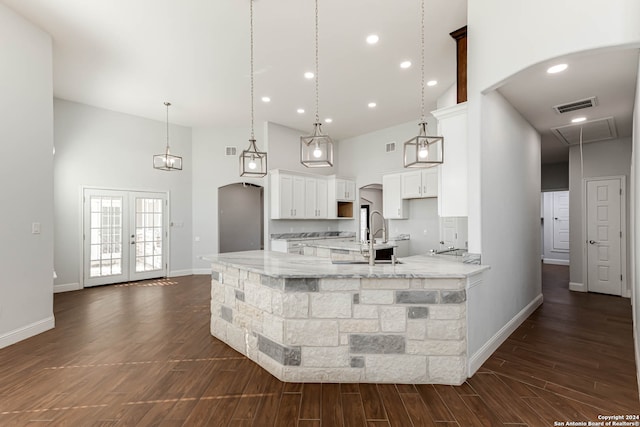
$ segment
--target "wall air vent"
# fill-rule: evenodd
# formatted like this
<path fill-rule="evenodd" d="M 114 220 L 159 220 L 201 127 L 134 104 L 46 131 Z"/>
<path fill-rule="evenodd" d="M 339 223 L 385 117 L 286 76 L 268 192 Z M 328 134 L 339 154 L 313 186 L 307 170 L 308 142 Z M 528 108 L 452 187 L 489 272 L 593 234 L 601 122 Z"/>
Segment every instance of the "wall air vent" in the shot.
<path fill-rule="evenodd" d="M 395 152 L 396 150 L 396 143 L 397 142 L 393 141 L 385 144 L 385 149 L 386 153 Z"/>
<path fill-rule="evenodd" d="M 237 154 L 237 148 L 234 146 L 228 146 L 226 147 L 225 148 L 225 156 L 236 156 Z"/>
<path fill-rule="evenodd" d="M 561 114 L 575 111 L 596 106 L 597 105 L 597 101 L 596 97 L 591 97 L 584 99 L 575 101 L 568 103 L 563 104 L 554 106 L 553 108 L 557 113 Z"/>
<path fill-rule="evenodd" d="M 605 118 L 593 120 L 580 123 L 553 128 L 551 130 L 559 140 L 568 145 L 575 145 L 580 143 L 580 131 L 582 127 L 582 138 L 583 144 L 600 141 L 609 140 L 617 138 L 617 128 L 613 117 L 607 117 Z"/>

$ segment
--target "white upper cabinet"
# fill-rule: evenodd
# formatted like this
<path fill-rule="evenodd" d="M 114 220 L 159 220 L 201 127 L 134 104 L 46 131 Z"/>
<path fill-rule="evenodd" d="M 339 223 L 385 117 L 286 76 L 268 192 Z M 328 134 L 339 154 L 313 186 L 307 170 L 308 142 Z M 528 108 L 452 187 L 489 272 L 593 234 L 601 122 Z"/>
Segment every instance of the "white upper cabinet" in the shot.
<path fill-rule="evenodd" d="M 468 215 L 468 176 L 467 172 L 468 164 L 467 123 L 467 102 L 433 111 L 432 115 L 438 119 L 438 134 L 444 136 L 444 163 L 440 166 L 438 204 L 438 211 L 440 217 L 464 217 Z"/>
<path fill-rule="evenodd" d="M 327 209 L 328 203 L 327 180 L 323 178 L 319 178 L 305 177 L 305 217 L 311 219 L 326 219 L 328 215 Z"/>
<path fill-rule="evenodd" d="M 337 178 L 336 180 L 336 200 L 351 201 L 355 201 L 355 181 Z"/>
<path fill-rule="evenodd" d="M 407 219 L 409 215 L 408 201 L 402 199 L 402 173 L 383 175 L 382 179 L 383 191 L 383 214 L 386 219 Z"/>
<path fill-rule="evenodd" d="M 401 173 L 402 189 L 402 198 L 406 199 L 423 198 L 438 197 L 438 174 L 437 167 L 417 170 Z"/>
<path fill-rule="evenodd" d="M 301 219 L 305 217 L 305 177 L 281 173 L 278 171 L 271 171 L 271 219 Z"/>

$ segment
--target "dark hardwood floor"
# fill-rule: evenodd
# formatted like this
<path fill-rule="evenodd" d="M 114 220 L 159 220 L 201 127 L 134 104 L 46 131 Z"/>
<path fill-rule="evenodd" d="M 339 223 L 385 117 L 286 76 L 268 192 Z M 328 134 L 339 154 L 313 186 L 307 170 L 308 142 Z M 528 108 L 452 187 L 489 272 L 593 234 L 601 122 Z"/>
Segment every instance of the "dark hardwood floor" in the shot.
<path fill-rule="evenodd" d="M 553 426 L 555 421 L 598 421 L 598 415 L 640 414 L 633 350 L 630 300 L 606 295 L 569 293 L 567 267 L 543 266 L 545 302 L 463 386 L 368 384 L 284 384 L 209 334 L 209 276 L 195 276 L 95 288 L 55 295 L 56 329 L 0 350 L 0 426 L 296 426 L 300 427 L 359 426 Z"/>

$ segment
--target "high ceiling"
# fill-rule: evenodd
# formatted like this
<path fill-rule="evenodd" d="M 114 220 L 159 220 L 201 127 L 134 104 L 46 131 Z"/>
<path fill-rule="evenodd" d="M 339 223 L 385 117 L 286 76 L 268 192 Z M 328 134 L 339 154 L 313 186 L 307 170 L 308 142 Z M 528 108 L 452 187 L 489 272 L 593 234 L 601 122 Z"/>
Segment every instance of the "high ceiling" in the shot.
<path fill-rule="evenodd" d="M 564 133 L 570 135 L 579 135 L 579 127 L 584 127 L 583 140 L 596 139 L 602 136 L 602 126 L 593 125 L 601 119 L 612 117 L 617 137 L 629 137 L 632 133 L 632 115 L 636 89 L 639 51 L 636 47 L 630 49 L 589 52 L 559 58 L 536 65 L 515 75 L 511 79 L 498 89 L 505 97 L 530 123 L 541 134 L 542 146 L 542 163 L 551 163 L 564 162 L 568 160 L 569 145 L 558 138 L 550 129 L 569 125 L 575 128 L 566 129 Z M 595 96 L 597 104 L 593 107 L 560 114 L 552 108 L 557 105 L 569 103 Z M 569 66 L 564 72 L 549 75 L 546 71 L 550 65 L 565 63 Z M 578 117 L 584 117 L 587 121 L 572 125 L 571 120 Z"/>
<path fill-rule="evenodd" d="M 249 0 L 115 0 L 104 1 L 70 0 L 0 0 L 9 7 L 50 34 L 53 38 L 54 96 L 61 98 L 121 112 L 159 120 L 165 119 L 164 101 L 171 101 L 170 122 L 189 126 L 249 126 Z M 420 0 L 319 0 L 320 33 L 320 117 L 333 119 L 333 123 L 324 125 L 325 130 L 337 140 L 420 118 Z M 314 83 L 302 75 L 314 69 L 314 2 L 310 0 L 255 0 L 254 5 L 256 123 L 267 120 L 310 132 L 314 121 Z M 435 101 L 455 80 L 455 43 L 448 33 L 466 25 L 466 0 L 426 0 L 426 80 L 438 80 L 438 85 L 426 89 L 427 112 L 435 108 Z M 374 45 L 366 44 L 368 34 L 378 34 L 380 41 Z M 405 59 L 413 62 L 409 69 L 401 69 L 399 65 Z M 269 104 L 261 102 L 263 95 L 272 98 Z M 370 101 L 378 105 L 374 108 L 367 107 Z M 299 108 L 305 109 L 304 115 L 296 113 Z"/>

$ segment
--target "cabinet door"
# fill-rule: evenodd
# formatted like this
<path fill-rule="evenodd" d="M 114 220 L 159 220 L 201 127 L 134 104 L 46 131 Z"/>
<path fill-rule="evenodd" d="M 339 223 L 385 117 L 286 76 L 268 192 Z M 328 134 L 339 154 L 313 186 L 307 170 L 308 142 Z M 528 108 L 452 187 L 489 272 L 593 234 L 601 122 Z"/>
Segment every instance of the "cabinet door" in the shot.
<path fill-rule="evenodd" d="M 402 199 L 422 198 L 422 171 L 420 170 L 410 172 L 405 172 L 401 174 L 401 189 Z"/>
<path fill-rule="evenodd" d="M 407 201 L 403 200 L 401 192 L 402 186 L 402 174 L 393 174 L 389 175 L 384 175 L 382 179 L 383 185 L 383 214 L 386 219 L 406 219 L 408 216 L 408 205 Z"/>
<path fill-rule="evenodd" d="M 316 200 L 317 200 L 317 180 L 313 178 L 305 178 L 305 209 L 304 218 L 315 218 L 318 216 Z"/>
<path fill-rule="evenodd" d="M 303 177 L 293 176 L 292 195 L 292 217 L 299 219 L 304 218 L 305 212 L 305 178 Z"/>
<path fill-rule="evenodd" d="M 279 203 L 280 209 L 280 213 L 279 218 L 293 218 L 293 176 L 287 175 L 279 175 L 278 179 L 279 193 L 279 200 L 275 201 Z"/>
<path fill-rule="evenodd" d="M 322 179 L 318 179 L 316 182 L 316 208 L 318 212 L 317 218 L 325 219 L 328 218 L 328 184 L 326 180 Z"/>
<path fill-rule="evenodd" d="M 438 197 L 438 172 L 437 167 L 433 167 L 422 171 L 422 197 L 425 198 L 434 197 Z"/>
<path fill-rule="evenodd" d="M 345 189 L 346 191 L 345 200 L 351 201 L 355 201 L 355 192 L 356 194 L 355 187 L 355 181 L 345 180 Z"/>

